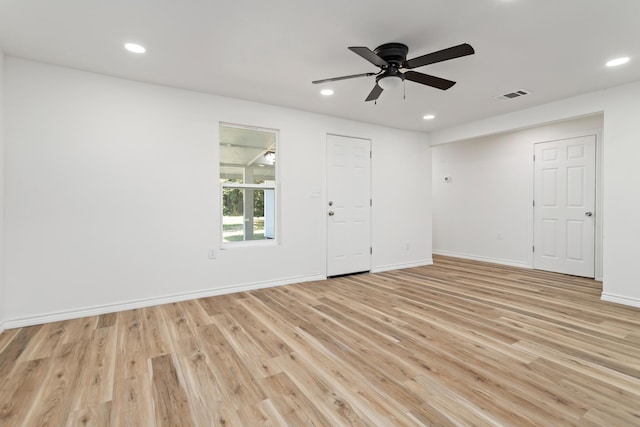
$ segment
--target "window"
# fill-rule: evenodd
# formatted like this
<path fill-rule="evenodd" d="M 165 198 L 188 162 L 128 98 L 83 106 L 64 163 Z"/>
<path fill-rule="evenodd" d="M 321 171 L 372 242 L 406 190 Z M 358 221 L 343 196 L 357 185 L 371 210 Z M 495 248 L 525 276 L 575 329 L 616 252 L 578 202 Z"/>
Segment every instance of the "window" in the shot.
<path fill-rule="evenodd" d="M 277 130 L 254 128 L 228 124 L 220 124 L 220 177 L 222 204 L 222 243 L 245 241 L 262 241 L 276 238 L 276 151 L 278 135 Z"/>

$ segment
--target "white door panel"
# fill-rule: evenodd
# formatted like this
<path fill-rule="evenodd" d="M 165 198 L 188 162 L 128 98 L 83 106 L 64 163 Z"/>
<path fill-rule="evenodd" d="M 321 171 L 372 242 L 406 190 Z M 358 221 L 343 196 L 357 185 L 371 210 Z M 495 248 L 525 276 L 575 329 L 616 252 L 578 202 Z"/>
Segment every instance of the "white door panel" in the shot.
<path fill-rule="evenodd" d="M 371 267 L 370 248 L 371 244 L 370 227 L 371 216 L 370 199 L 370 140 L 331 135 L 327 135 L 327 203 L 327 229 L 328 233 L 327 248 L 327 275 L 331 276 L 365 271 L 369 271 Z"/>
<path fill-rule="evenodd" d="M 566 255 L 567 259 L 570 260 L 580 262 L 585 259 L 584 249 L 585 231 L 586 227 L 585 221 L 575 220 L 567 220 L 567 232 Z"/>
<path fill-rule="evenodd" d="M 541 221 L 542 235 L 541 233 L 542 238 L 540 243 L 541 256 L 548 259 L 557 259 L 558 255 L 557 234 L 557 220 L 549 219 L 548 218 Z"/>
<path fill-rule="evenodd" d="M 595 165 L 595 135 L 535 144 L 534 235 L 534 268 L 544 270 L 594 278 L 595 250 Z"/>

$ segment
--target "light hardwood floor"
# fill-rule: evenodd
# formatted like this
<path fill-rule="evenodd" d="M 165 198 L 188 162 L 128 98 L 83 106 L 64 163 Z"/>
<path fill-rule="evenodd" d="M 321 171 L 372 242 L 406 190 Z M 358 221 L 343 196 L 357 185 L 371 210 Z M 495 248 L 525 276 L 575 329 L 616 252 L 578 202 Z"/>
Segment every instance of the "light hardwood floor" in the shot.
<path fill-rule="evenodd" d="M 0 337 L 0 426 L 154 426 L 244 426 L 277 425 L 302 426 L 381 425 L 640 426 L 640 310 L 599 301 L 601 284 L 587 279 L 439 257 L 433 266 L 355 276 L 216 297 L 5 331 Z"/>

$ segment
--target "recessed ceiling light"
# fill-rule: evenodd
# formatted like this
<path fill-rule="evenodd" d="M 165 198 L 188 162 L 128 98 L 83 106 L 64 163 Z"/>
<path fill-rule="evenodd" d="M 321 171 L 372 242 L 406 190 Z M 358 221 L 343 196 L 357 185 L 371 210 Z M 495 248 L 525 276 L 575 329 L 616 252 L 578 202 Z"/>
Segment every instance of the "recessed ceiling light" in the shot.
<path fill-rule="evenodd" d="M 331 89 L 322 89 L 320 93 L 325 96 L 330 96 L 334 94 L 334 91 Z"/>
<path fill-rule="evenodd" d="M 141 45 L 134 43 L 126 43 L 124 46 L 126 50 L 131 51 L 129 52 L 137 53 L 141 54 L 146 52 L 146 48 Z"/>
<path fill-rule="evenodd" d="M 607 67 L 612 67 L 622 65 L 628 62 L 629 62 L 630 58 L 628 57 L 621 57 L 608 61 L 606 64 Z"/>
<path fill-rule="evenodd" d="M 435 115 L 430 114 L 428 115 L 423 116 L 423 119 L 426 120 L 431 120 L 435 118 Z"/>

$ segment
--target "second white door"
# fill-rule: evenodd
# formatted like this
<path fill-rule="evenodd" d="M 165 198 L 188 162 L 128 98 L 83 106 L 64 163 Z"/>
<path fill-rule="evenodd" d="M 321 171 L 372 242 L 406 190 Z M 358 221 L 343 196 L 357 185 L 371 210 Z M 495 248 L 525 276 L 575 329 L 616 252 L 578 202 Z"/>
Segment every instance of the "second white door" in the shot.
<path fill-rule="evenodd" d="M 332 276 L 367 271 L 371 270 L 371 230 L 370 161 L 371 145 L 370 140 L 333 135 L 327 135 L 327 204 L 326 208 L 327 220 L 327 276 Z"/>
<path fill-rule="evenodd" d="M 595 135 L 587 136 L 535 144 L 534 211 L 534 268 L 549 271 L 594 278 L 595 252 L 595 162 L 596 144 Z"/>

